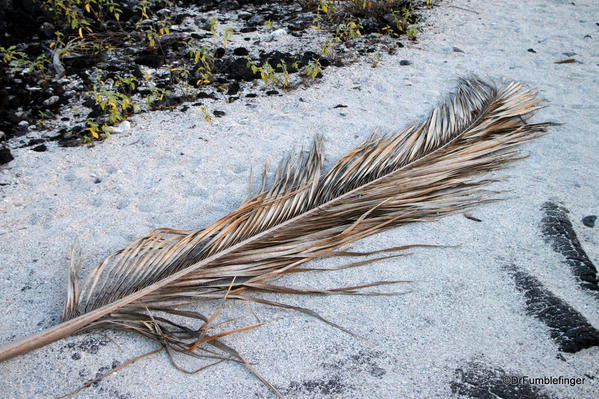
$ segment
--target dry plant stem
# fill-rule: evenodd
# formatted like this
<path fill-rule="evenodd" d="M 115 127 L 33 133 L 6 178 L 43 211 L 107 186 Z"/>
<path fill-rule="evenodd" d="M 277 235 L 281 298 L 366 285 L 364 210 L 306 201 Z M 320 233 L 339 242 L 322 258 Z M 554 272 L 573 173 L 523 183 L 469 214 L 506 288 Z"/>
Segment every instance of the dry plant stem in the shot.
<path fill-rule="evenodd" d="M 259 301 L 242 294 L 248 290 L 329 295 L 341 293 L 356 294 L 358 289 L 392 282 L 378 282 L 333 290 L 322 290 L 281 287 L 270 283 L 286 274 L 295 272 L 301 264 L 318 257 L 361 256 L 339 248 L 378 232 L 407 223 L 433 220 L 493 200 L 481 187 L 493 181 L 479 176 L 522 158 L 513 148 L 543 134 L 550 123 L 528 124 L 527 119 L 541 107 L 535 93 L 514 81 L 499 87 L 476 78 L 461 80 L 456 92 L 432 112 L 426 121 L 389 137 L 372 138 L 340 159 L 328 172 L 324 173 L 321 143 L 318 139 L 309 153 L 295 162 L 288 159 L 280 168 L 271 187 L 245 202 L 242 206 L 205 229 L 190 233 L 169 229 L 156 230 L 103 262 L 90 272 L 81 289 L 78 280 L 77 262 L 73 262 L 69 275 L 65 322 L 45 331 L 0 347 L 0 362 L 77 333 L 97 328 L 114 328 L 137 332 L 177 351 L 203 350 L 198 343 L 218 344 L 235 358 L 242 359 L 236 351 L 208 335 L 210 319 L 198 313 L 176 310 L 178 306 L 229 295 L 235 299 Z M 166 317 L 152 316 L 154 311 L 204 321 L 198 330 L 174 323 Z M 273 306 L 288 307 L 272 301 Z"/>

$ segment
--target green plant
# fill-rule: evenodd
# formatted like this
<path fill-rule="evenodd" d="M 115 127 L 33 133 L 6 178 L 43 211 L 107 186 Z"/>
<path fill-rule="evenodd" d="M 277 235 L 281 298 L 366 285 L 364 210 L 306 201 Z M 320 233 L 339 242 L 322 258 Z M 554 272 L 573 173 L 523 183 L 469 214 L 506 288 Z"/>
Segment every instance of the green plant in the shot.
<path fill-rule="evenodd" d="M 94 85 L 90 94 L 93 95 L 96 102 L 103 111 L 108 111 L 109 116 L 108 121 L 113 124 L 122 121 L 126 116 L 129 111 L 133 109 L 133 105 L 129 96 L 123 93 L 105 87 Z"/>
<path fill-rule="evenodd" d="M 290 75 L 286 62 L 282 59 L 281 62 L 277 64 L 277 68 L 281 69 L 283 71 L 279 74 L 278 78 L 278 82 L 281 87 L 285 89 L 289 88 L 290 80 L 289 82 Z M 290 66 L 296 71 L 299 69 L 298 64 L 299 63 L 295 62 Z"/>
<path fill-rule="evenodd" d="M 156 21 L 151 20 L 151 5 L 154 3 L 150 0 L 139 0 L 139 3 L 135 7 L 139 12 L 139 19 L 135 26 L 144 32 L 145 39 L 150 47 L 155 47 L 157 44 L 157 38 L 161 36 L 170 34 L 170 21 L 166 18 L 161 18 Z"/>
<path fill-rule="evenodd" d="M 92 120 L 86 120 L 87 130 L 90 136 L 84 138 L 84 142 L 94 141 L 92 139 L 100 140 L 102 133 L 106 136 L 110 135 L 108 128 L 108 126 L 104 124 L 102 125 Z"/>
<path fill-rule="evenodd" d="M 161 102 L 162 101 L 166 98 L 166 96 L 172 93 L 172 91 L 162 88 L 157 87 L 153 84 L 150 88 L 150 93 L 145 99 L 146 103 L 151 107 L 156 105 L 157 102 Z"/>
<path fill-rule="evenodd" d="M 212 56 L 210 51 L 205 47 L 197 47 L 189 50 L 189 53 L 197 67 L 198 79 L 196 82 L 196 86 L 209 83 L 212 81 L 214 73 L 213 69 L 214 67 L 214 60 Z"/>
<path fill-rule="evenodd" d="M 106 113 L 107 118 L 106 123 L 101 124 L 96 120 L 88 120 L 87 123 L 89 134 L 95 139 L 99 139 L 102 133 L 107 134 L 109 133 L 108 127 L 116 124 L 124 120 L 138 106 L 134 104 L 130 94 L 137 88 L 138 81 L 135 77 L 129 76 L 117 76 L 111 80 L 103 80 L 101 75 L 97 82 L 87 94 L 94 99 L 95 103 Z"/>
<path fill-rule="evenodd" d="M 323 70 L 324 71 L 320 62 L 318 59 L 314 59 L 312 62 L 304 67 L 303 72 L 304 76 L 308 77 L 314 80 L 318 77 L 323 74 Z"/>
<path fill-rule="evenodd" d="M 352 40 L 361 35 L 360 29 L 363 29 L 362 23 L 349 19 L 342 23 L 338 24 L 335 33 L 335 39 L 338 41 L 343 41 Z"/>
<path fill-rule="evenodd" d="M 204 118 L 208 123 L 212 123 L 213 119 L 211 114 L 209 112 L 207 107 L 205 106 L 200 106 L 200 111 L 201 111 Z"/>
<path fill-rule="evenodd" d="M 337 41 L 329 37 L 325 41 L 322 46 L 322 56 L 327 57 L 332 54 L 332 53 L 335 49 L 337 42 Z"/>
<path fill-rule="evenodd" d="M 278 73 L 275 68 L 266 60 L 261 66 L 257 64 L 248 57 L 247 57 L 247 66 L 254 74 L 259 73 L 262 80 L 266 85 L 281 87 L 285 89 L 289 87 L 289 83 L 290 74 L 289 69 L 285 61 L 283 59 L 275 66 L 282 71 Z M 299 68 L 297 61 L 290 66 L 297 71 Z"/>
<path fill-rule="evenodd" d="M 276 80 L 276 76 L 274 68 L 266 60 L 261 67 L 258 65 L 248 57 L 246 57 L 247 61 L 247 68 L 251 69 L 254 74 L 259 72 L 262 80 L 267 84 Z"/>
<path fill-rule="evenodd" d="M 78 34 L 79 38 L 83 38 L 85 33 L 93 33 L 94 28 L 102 28 L 108 17 L 112 18 L 118 22 L 122 13 L 119 2 L 112 0 L 43 0 L 43 5 L 48 9 L 53 11 L 55 17 L 60 20 L 65 19 L 69 27 Z M 140 0 L 140 3 L 145 3 L 149 4 L 148 0 Z"/>
<path fill-rule="evenodd" d="M 381 33 L 391 36 L 396 37 L 400 34 L 407 34 L 410 25 L 417 22 L 417 17 L 414 13 L 415 9 L 423 6 L 432 7 L 432 1 L 428 0 L 308 0 L 307 5 L 315 10 L 316 14 L 313 20 L 313 28 L 321 31 L 323 25 L 332 26 L 335 37 L 343 41 L 354 38 L 361 35 L 363 19 L 376 19 L 380 21 L 392 16 L 391 24 L 381 28 Z M 413 36 L 416 31 L 412 29 L 408 32 Z"/>
<path fill-rule="evenodd" d="M 381 57 L 380 53 L 376 53 L 373 55 L 373 59 L 372 66 L 374 68 L 378 67 Z"/>
<path fill-rule="evenodd" d="M 406 30 L 406 35 L 412 40 L 416 38 L 418 32 L 416 27 L 414 26 L 408 26 Z"/>
<path fill-rule="evenodd" d="M 170 74 L 171 83 L 172 82 L 180 86 L 184 87 L 188 86 L 188 83 L 190 72 L 189 66 L 184 63 L 180 65 L 173 65 L 168 67 Z"/>
<path fill-rule="evenodd" d="M 213 17 L 209 21 L 210 26 L 210 30 L 213 36 L 216 37 L 217 35 L 217 33 L 218 19 Z"/>
<path fill-rule="evenodd" d="M 229 28 L 226 28 L 224 33 L 223 36 L 223 46 L 226 47 L 230 39 L 233 35 L 234 34 L 234 30 L 232 28 L 228 27 Z"/>
<path fill-rule="evenodd" d="M 17 72 L 26 71 L 30 73 L 34 73 L 38 72 L 45 73 L 47 70 L 50 63 L 49 59 L 42 54 L 34 59 L 30 59 L 26 53 L 17 50 L 17 46 L 14 45 L 6 48 L 0 46 L 0 55 L 2 58 L 2 62 L 10 66 L 11 72 Z"/>
<path fill-rule="evenodd" d="M 124 88 L 127 92 L 127 94 L 131 94 L 137 87 L 139 83 L 138 79 L 136 77 L 129 75 L 131 76 L 122 76 L 118 75 L 115 81 L 114 86 L 118 88 L 120 87 Z"/>
<path fill-rule="evenodd" d="M 413 5 L 408 7 L 404 7 L 400 10 L 396 10 L 391 13 L 393 17 L 393 22 L 394 26 L 384 30 L 389 35 L 394 36 L 398 36 L 396 32 L 403 33 L 407 35 L 410 39 L 414 39 L 416 37 L 417 31 L 415 27 L 411 24 L 418 22 L 418 18 L 414 14 L 414 9 Z"/>

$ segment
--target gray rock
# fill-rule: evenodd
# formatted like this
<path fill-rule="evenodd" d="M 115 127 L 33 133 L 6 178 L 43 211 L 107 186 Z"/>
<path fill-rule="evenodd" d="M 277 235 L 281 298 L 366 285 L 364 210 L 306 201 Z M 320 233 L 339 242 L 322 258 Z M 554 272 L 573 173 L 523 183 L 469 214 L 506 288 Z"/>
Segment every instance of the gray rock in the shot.
<path fill-rule="evenodd" d="M 44 101 L 43 100 L 43 105 L 47 106 L 48 107 L 53 105 L 57 103 L 60 99 L 60 97 L 55 95 L 56 96 L 52 96 Z"/>
<path fill-rule="evenodd" d="M 248 19 L 248 24 L 253 25 L 258 25 L 264 22 L 264 17 L 261 15 L 255 15 Z"/>

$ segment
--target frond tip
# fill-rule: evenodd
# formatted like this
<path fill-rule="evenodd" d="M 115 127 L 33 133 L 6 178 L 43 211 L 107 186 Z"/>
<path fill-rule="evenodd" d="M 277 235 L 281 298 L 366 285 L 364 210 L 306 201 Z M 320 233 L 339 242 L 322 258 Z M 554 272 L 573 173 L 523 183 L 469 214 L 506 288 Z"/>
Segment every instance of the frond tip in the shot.
<path fill-rule="evenodd" d="M 461 79 L 457 89 L 422 122 L 391 136 L 370 139 L 347 154 L 325 172 L 321 139 L 316 139 L 310 151 L 295 160 L 288 159 L 281 165 L 270 188 L 266 188 L 242 204 L 239 208 L 202 230 L 187 232 L 171 229 L 158 229 L 111 256 L 90 272 L 79 289 L 74 266 L 70 275 L 64 323 L 37 335 L 0 348 L 0 361 L 31 350 L 72 334 L 96 328 L 114 328 L 134 331 L 157 340 L 170 351 L 189 352 L 205 351 L 204 356 L 245 362 L 238 353 L 218 340 L 219 335 L 208 335 L 212 318 L 196 312 L 181 310 L 181 306 L 199 301 L 223 298 L 245 300 L 291 308 L 287 305 L 248 296 L 247 290 L 326 295 L 343 293 L 356 294 L 361 288 L 379 285 L 384 282 L 357 285 L 343 289 L 319 290 L 277 286 L 271 282 L 286 273 L 311 270 L 298 266 L 316 257 L 370 255 L 339 250 L 344 246 L 372 234 L 407 223 L 433 220 L 491 200 L 490 194 L 481 188 L 492 181 L 481 176 L 521 158 L 516 147 L 543 134 L 552 123 L 527 123 L 534 112 L 541 108 L 541 101 L 533 91 L 514 81 L 496 85 L 477 78 Z M 200 326 L 192 328 L 175 322 L 174 316 L 200 321 Z M 201 344 L 206 344 L 227 354 L 218 356 Z M 294 308 L 309 314 L 308 309 Z M 370 260 L 354 264 L 369 264 Z"/>

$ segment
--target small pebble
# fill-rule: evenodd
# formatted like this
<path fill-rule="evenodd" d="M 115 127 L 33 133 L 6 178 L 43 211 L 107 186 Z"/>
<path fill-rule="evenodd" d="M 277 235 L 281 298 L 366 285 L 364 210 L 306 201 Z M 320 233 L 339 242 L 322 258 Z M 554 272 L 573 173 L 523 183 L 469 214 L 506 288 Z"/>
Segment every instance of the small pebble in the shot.
<path fill-rule="evenodd" d="M 119 125 L 112 127 L 108 129 L 111 134 L 117 134 L 124 133 L 130 130 L 131 128 L 131 123 L 128 121 L 124 121 L 119 124 Z"/>
<path fill-rule="evenodd" d="M 412 63 L 411 61 L 407 60 L 401 60 L 400 63 L 400 65 L 405 66 L 411 65 Z"/>

